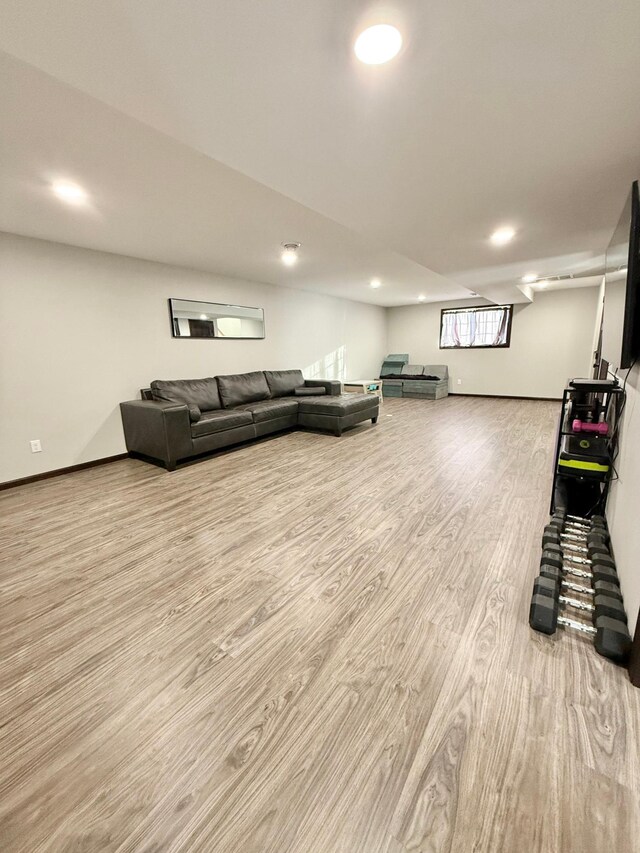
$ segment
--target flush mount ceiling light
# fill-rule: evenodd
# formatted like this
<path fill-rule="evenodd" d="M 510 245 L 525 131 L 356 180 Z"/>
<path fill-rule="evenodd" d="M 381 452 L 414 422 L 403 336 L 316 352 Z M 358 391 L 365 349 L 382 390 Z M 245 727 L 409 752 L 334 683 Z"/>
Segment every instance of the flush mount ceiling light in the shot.
<path fill-rule="evenodd" d="M 83 205 L 87 200 L 88 196 L 85 190 L 80 186 L 74 183 L 66 181 L 54 181 L 51 186 L 53 193 L 61 200 L 69 204 L 76 205 Z"/>
<path fill-rule="evenodd" d="M 381 287 L 381 280 L 376 278 L 375 278 L 370 281 L 370 287 L 374 289 L 377 289 Z"/>
<path fill-rule="evenodd" d="M 362 62 L 369 65 L 377 65 L 386 63 L 398 54 L 402 46 L 402 36 L 396 28 L 388 24 L 379 24 L 365 29 L 358 37 L 354 45 L 354 51 L 358 59 Z"/>
<path fill-rule="evenodd" d="M 521 279 L 522 283 L 529 284 L 536 282 L 538 277 L 536 273 L 526 273 Z"/>
<path fill-rule="evenodd" d="M 284 264 L 288 266 L 292 266 L 297 262 L 298 258 L 297 252 L 301 244 L 297 242 L 282 242 L 282 248 L 281 259 Z"/>
<path fill-rule="evenodd" d="M 208 319 L 208 315 L 204 314 L 201 314 L 200 317 L 201 320 L 206 320 Z"/>
<path fill-rule="evenodd" d="M 421 295 L 418 296 L 418 301 L 423 302 L 426 300 L 426 296 L 421 294 Z"/>
<path fill-rule="evenodd" d="M 497 246 L 501 246 L 507 244 L 512 240 L 516 233 L 514 228 L 510 226 L 504 226 L 494 231 L 490 238 L 492 243 Z"/>

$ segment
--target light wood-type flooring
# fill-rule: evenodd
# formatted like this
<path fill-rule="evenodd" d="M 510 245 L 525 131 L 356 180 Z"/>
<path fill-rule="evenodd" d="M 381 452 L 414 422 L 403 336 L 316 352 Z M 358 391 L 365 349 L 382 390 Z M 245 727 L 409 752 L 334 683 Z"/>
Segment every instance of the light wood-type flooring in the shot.
<path fill-rule="evenodd" d="M 588 639 L 565 633 L 546 639 L 528 629 L 528 607 L 548 505 L 552 445 L 559 405 L 546 402 L 451 397 L 437 402 L 386 399 L 378 425 L 365 424 L 338 437 L 301 430 L 242 447 L 169 473 L 140 461 L 126 460 L 0 493 L 2 596 L 0 693 L 0 849 L 4 853 L 187 853 L 583 853 L 640 851 L 640 692 L 631 687 L 625 671 L 598 657 Z"/>

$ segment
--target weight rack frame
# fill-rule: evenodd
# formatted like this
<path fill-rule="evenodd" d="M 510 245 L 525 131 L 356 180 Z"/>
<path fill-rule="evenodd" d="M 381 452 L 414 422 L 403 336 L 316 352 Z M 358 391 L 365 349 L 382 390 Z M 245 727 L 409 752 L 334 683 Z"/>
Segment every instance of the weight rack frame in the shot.
<path fill-rule="evenodd" d="M 604 514 L 607 499 L 613 471 L 613 467 L 617 446 L 617 425 L 622 409 L 625 393 L 624 388 L 620 386 L 613 386 L 604 390 L 587 391 L 583 388 L 574 388 L 568 385 L 563 389 L 562 405 L 556 437 L 553 465 L 553 478 L 550 503 L 550 516 L 557 510 L 556 502 L 557 486 L 561 480 L 577 480 L 600 485 L 600 496 L 591 511 L 595 514 Z M 570 405 L 575 398 L 587 394 L 592 398 L 594 404 L 598 402 L 604 414 L 604 418 L 610 427 L 609 435 L 605 438 L 610 462 L 609 472 L 601 478 L 585 477 L 579 473 L 571 474 L 559 470 L 559 461 L 563 440 L 568 436 L 576 436 L 571 427 Z"/>

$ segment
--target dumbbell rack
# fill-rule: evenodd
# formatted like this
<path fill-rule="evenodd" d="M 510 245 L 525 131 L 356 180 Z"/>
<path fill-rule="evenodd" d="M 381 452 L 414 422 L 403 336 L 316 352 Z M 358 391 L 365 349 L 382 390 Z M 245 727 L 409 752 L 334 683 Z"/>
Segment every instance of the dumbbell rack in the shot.
<path fill-rule="evenodd" d="M 608 547 L 609 538 L 605 520 L 600 516 L 587 519 L 557 511 L 545 528 L 542 542 L 543 548 L 539 575 L 534 584 L 529 617 L 531 628 L 546 634 L 554 634 L 558 626 L 579 631 L 592 637 L 598 653 L 619 663 L 626 663 L 631 647 L 631 640 L 627 626 L 627 619 L 613 558 Z M 579 621 L 566 614 L 567 608 L 591 615 L 592 625 Z M 572 577 L 588 582 L 588 586 L 573 582 Z M 582 595 L 583 600 L 567 594 L 567 592 Z"/>
<path fill-rule="evenodd" d="M 599 380 L 572 380 L 563 391 L 562 405 L 556 438 L 550 508 L 551 515 L 560 507 L 580 517 L 592 513 L 603 513 L 605 509 L 617 446 L 618 425 L 624 398 L 624 389 L 620 386 Z M 572 427 L 573 419 L 607 422 L 609 429 L 602 437 L 610 462 L 608 470 L 600 474 L 592 471 L 587 474 L 578 468 L 572 472 L 560 469 L 559 462 L 563 444 L 568 438 L 577 436 Z"/>

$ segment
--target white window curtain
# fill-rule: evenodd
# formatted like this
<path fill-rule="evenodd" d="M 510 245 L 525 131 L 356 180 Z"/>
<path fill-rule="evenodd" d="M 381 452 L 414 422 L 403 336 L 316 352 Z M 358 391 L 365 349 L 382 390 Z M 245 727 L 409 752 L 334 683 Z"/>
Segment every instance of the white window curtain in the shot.
<path fill-rule="evenodd" d="M 455 348 L 504 346 L 507 342 L 507 336 L 511 306 L 496 306 L 495 308 L 465 309 L 445 311 L 442 316 L 442 322 L 440 346 L 444 348 Z"/>

